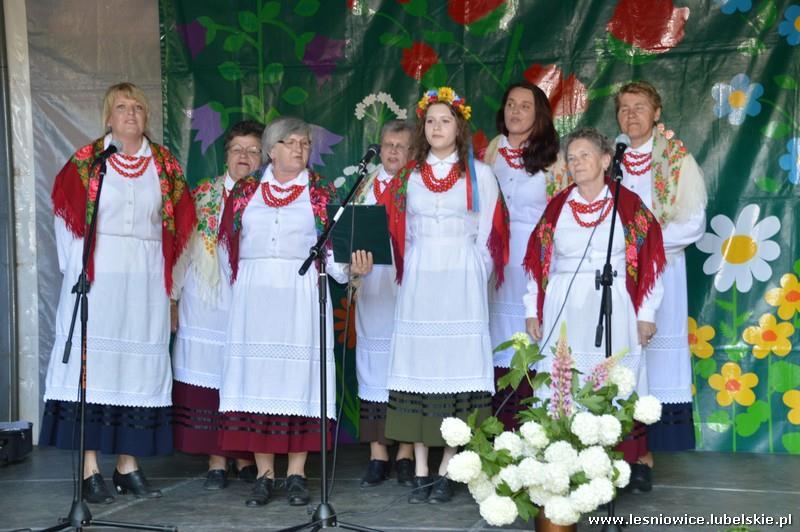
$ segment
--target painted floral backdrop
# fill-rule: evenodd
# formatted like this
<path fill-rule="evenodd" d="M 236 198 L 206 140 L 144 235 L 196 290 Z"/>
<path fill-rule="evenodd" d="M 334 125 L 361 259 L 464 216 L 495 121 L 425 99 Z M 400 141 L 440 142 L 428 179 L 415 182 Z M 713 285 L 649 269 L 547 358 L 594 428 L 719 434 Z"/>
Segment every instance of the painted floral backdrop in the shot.
<path fill-rule="evenodd" d="M 494 117 L 505 85 L 524 77 L 545 89 L 555 110 L 558 131 L 565 133 L 579 124 L 595 125 L 612 137 L 617 134 L 612 95 L 621 84 L 633 79 L 647 79 L 659 86 L 664 100 L 663 121 L 695 156 L 705 172 L 709 192 L 708 227 L 701 241 L 687 249 L 690 305 L 689 334 L 694 370 L 694 410 L 699 450 L 800 453 L 800 259 L 797 225 L 800 154 L 800 2 L 769 0 L 620 0 L 616 2 L 525 0 L 332 0 L 242 1 L 224 4 L 210 0 L 161 0 L 164 140 L 183 162 L 192 181 L 223 172 L 222 137 L 230 124 L 247 117 L 267 122 L 281 115 L 299 115 L 314 124 L 312 164 L 344 193 L 355 170 L 353 165 L 368 144 L 376 141 L 382 123 L 393 118 L 412 118 L 414 105 L 425 87 L 449 84 L 473 105 L 473 140 L 478 148 L 494 136 Z M 343 429 L 354 436 L 358 419 L 353 360 L 354 329 L 345 326 L 346 302 L 339 291 L 333 296 Z"/>

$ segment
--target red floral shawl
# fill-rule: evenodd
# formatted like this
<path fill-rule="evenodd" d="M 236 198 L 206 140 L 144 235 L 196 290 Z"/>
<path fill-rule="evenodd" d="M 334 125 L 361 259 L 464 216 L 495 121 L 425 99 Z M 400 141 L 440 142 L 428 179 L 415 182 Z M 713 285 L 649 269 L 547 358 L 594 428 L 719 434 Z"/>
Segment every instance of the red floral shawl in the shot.
<path fill-rule="evenodd" d="M 618 214 L 623 228 L 626 250 L 626 287 L 637 313 L 640 306 L 653 287 L 657 278 L 664 270 L 666 262 L 660 225 L 651 212 L 636 194 L 623 186 L 620 188 Z M 558 218 L 570 193 L 576 185 L 572 184 L 554 197 L 548 204 L 539 222 L 530 236 L 523 264 L 524 269 L 536 280 L 539 289 L 537 302 L 538 318 L 541 323 L 545 291 L 547 287 L 553 251 L 553 240 Z M 610 192 L 613 198 L 615 184 L 611 183 Z"/>
<path fill-rule="evenodd" d="M 186 247 L 196 223 L 196 214 L 192 198 L 181 168 L 176 158 L 164 147 L 148 140 L 156 171 L 159 177 L 162 200 L 162 246 L 164 261 L 164 277 L 167 295 L 171 295 L 174 269 Z M 56 176 L 51 197 L 55 215 L 63 219 L 68 229 L 78 238 L 83 238 L 96 208 L 96 201 L 99 184 L 99 165 L 91 165 L 104 148 L 104 139 L 100 138 L 81 148 L 73 155 Z M 93 254 L 95 242 L 91 242 L 91 248 L 88 269 L 89 280 L 93 279 L 94 271 Z M 102 218 L 97 222 L 102 225 Z"/>
<path fill-rule="evenodd" d="M 404 268 L 404 257 L 406 222 L 406 204 L 408 180 L 412 172 L 417 166 L 417 161 L 410 161 L 389 183 L 377 203 L 385 205 L 387 209 L 388 222 L 396 268 L 396 279 L 398 284 L 402 283 Z M 494 208 L 492 227 L 487 243 L 488 248 L 493 260 L 496 279 L 496 288 L 502 285 L 504 278 L 504 267 L 508 263 L 510 240 L 509 215 L 501 192 L 499 192 L 497 201 Z"/>
<path fill-rule="evenodd" d="M 218 239 L 218 245 L 224 246 L 228 253 L 229 264 L 232 272 L 230 282 L 235 282 L 238 271 L 240 234 L 242 227 L 242 219 L 244 211 L 253 196 L 260 186 L 264 168 L 237 181 L 225 204 Z M 327 223 L 327 204 L 338 196 L 335 187 L 329 183 L 323 183 L 323 177 L 309 169 L 308 183 L 310 199 L 316 228 L 318 234 L 325 230 Z"/>

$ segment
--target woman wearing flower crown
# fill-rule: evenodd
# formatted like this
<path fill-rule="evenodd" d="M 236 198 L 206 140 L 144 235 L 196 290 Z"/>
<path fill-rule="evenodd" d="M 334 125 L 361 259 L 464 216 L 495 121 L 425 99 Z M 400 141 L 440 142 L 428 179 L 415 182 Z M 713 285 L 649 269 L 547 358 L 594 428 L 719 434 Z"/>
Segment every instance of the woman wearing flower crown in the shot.
<path fill-rule="evenodd" d="M 265 126 L 258 122 L 247 120 L 234 124 L 225 137 L 226 172 L 221 176 L 201 180 L 191 193 L 195 201 L 198 224 L 189 245 L 190 264 L 180 293 L 179 306 L 179 320 L 173 352 L 173 433 L 175 449 L 187 453 L 209 455 L 208 470 L 203 489 L 218 490 L 227 486 L 227 458 L 235 458 L 240 477 L 251 482 L 255 480 L 255 467 L 250 453 L 223 453 L 219 447 L 218 436 L 220 418 L 218 414 L 220 380 L 223 363 L 223 351 L 230 298 L 230 285 L 221 279 L 217 250 L 217 237 L 222 208 L 235 183 L 259 168 L 261 161 L 261 136 Z"/>
<path fill-rule="evenodd" d="M 546 357 L 536 365 L 538 370 L 551 372 L 552 347 L 556 345 L 561 324 L 566 322 L 568 338 L 576 368 L 583 373 L 583 379 L 605 358 L 605 344 L 595 347 L 595 330 L 601 302 L 601 292 L 595 289 L 595 272 L 602 269 L 605 263 L 609 238 L 615 184 L 608 184 L 606 177 L 614 152 L 607 138 L 590 127 L 574 131 L 564 142 L 567 164 L 574 184 L 559 193 L 549 202 L 541 219 L 530 236 L 524 266 L 531 277 L 525 299 L 528 333 L 542 345 L 541 353 Z M 640 396 L 647 393 L 642 348 L 655 333 L 654 318 L 663 294 L 660 278 L 666 263 L 659 223 L 637 195 L 622 186 L 619 192 L 618 214 L 612 242 L 611 266 L 617 275 L 612 286 L 611 345 L 613 352 L 628 350 L 621 362 L 640 377 L 637 390 Z M 634 463 L 646 452 L 635 438 L 629 438 L 620 448 L 627 462 Z"/>
<path fill-rule="evenodd" d="M 655 319 L 658 331 L 646 349 L 649 391 L 663 402 L 664 409 L 661 421 L 647 428 L 647 441 L 650 451 L 679 451 L 695 448 L 694 424 L 692 418 L 692 371 L 688 340 L 688 311 L 685 248 L 701 238 L 706 226 L 705 209 L 707 198 L 702 171 L 684 145 L 660 124 L 656 125 L 662 111 L 661 98 L 655 87 L 646 81 L 638 81 L 623 85 L 615 98 L 618 123 L 622 132 L 630 136 L 631 144 L 622 156 L 623 184 L 638 194 L 655 215 L 663 229 L 664 245 L 668 263 L 663 277 L 665 288 L 664 300 Z M 632 470 L 631 489 L 650 492 L 653 457 L 650 452 Z"/>
<path fill-rule="evenodd" d="M 46 378 L 45 407 L 39 444 L 71 449 L 78 447 L 78 388 L 81 357 L 79 329 L 74 332 L 69 364 L 61 363 L 76 297 L 71 291 L 82 269 L 84 240 L 93 216 L 97 221 L 95 238 L 89 248 L 88 278 L 91 283 L 88 314 L 86 384 L 86 449 L 83 476 L 83 498 L 92 504 L 113 502 L 99 469 L 98 452 L 118 455 L 112 481 L 118 493 L 150 498 L 160 497 L 162 493 L 147 481 L 135 458 L 172 453 L 170 338 L 170 297 L 184 267 L 187 246 L 196 222 L 194 204 L 178 161 L 166 148 L 148 140 L 149 105 L 143 90 L 130 83 L 119 83 L 108 88 L 103 103 L 103 124 L 107 134 L 78 150 L 56 176 L 52 194 L 58 260 L 63 279 L 55 322 L 56 335 Z M 107 171 L 101 185 L 98 158 L 113 142 L 119 143 L 119 151 L 108 158 Z"/>
<path fill-rule="evenodd" d="M 559 139 L 553 123 L 552 112 L 547 96 L 538 86 L 526 81 L 511 84 L 504 94 L 501 107 L 496 114 L 496 125 L 500 134 L 489 144 L 483 160 L 491 166 L 497 178 L 510 214 L 510 256 L 505 283 L 496 291 L 490 294 L 490 331 L 493 346 L 497 346 L 525 328 L 525 310 L 521 297 L 526 291 L 527 278 L 522 265 L 529 236 L 545 208 L 548 199 L 567 185 L 567 173 L 563 158 L 559 157 Z M 522 407 L 520 401 L 533 393 L 525 379 L 514 392 L 500 391 L 493 398 L 493 410 L 508 429 L 517 425 L 516 415 Z M 494 354 L 495 378 L 499 379 L 508 372 L 514 349 L 507 349 Z"/>
<path fill-rule="evenodd" d="M 254 453 L 258 477 L 245 505 L 255 508 L 267 504 L 274 494 L 275 454 L 288 454 L 286 489 L 288 503 L 293 506 L 307 505 L 310 499 L 305 472 L 307 453 L 320 450 L 320 400 L 326 400 L 328 415 L 335 415 L 335 382 L 332 315 L 329 301 L 327 317 L 327 397 L 320 398 L 318 281 L 312 271 L 301 277 L 298 271 L 327 222 L 327 204 L 336 198 L 336 190 L 308 167 L 311 145 L 311 126 L 298 118 L 282 117 L 271 122 L 264 131 L 262 141 L 264 167 L 238 180 L 225 204 L 218 238 L 221 263 L 232 286 L 231 299 L 221 377 L 219 409 L 223 417 L 220 441 L 222 451 L 248 451 Z M 326 256 L 329 275 L 340 282 L 348 281 L 345 265 L 335 263 L 330 251 Z M 363 251 L 358 251 L 351 272 L 362 276 L 371 270 L 371 262 Z"/>
<path fill-rule="evenodd" d="M 399 284 L 388 374 L 389 401 L 386 436 L 394 440 L 414 442 L 416 460 L 414 489 L 409 497 L 409 503 L 440 503 L 450 501 L 453 487 L 445 476 L 447 464 L 457 449 L 446 447 L 439 428 L 443 418 L 454 416 L 464 419 L 476 409 L 480 415 L 489 415 L 494 384 L 487 296 L 493 270 L 499 285 L 508 256 L 508 232 L 506 214 L 495 177 L 488 166 L 472 159 L 469 135 L 470 106 L 448 86 L 426 92 L 418 104 L 413 159 L 392 181 L 385 196 Z M 428 450 L 430 446 L 445 447 L 441 464 L 432 476 L 428 469 Z"/>

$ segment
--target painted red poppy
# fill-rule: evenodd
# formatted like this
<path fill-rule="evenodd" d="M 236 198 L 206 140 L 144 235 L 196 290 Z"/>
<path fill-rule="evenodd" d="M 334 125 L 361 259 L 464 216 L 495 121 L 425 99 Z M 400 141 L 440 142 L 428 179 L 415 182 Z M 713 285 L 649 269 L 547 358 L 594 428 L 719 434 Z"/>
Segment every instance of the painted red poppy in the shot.
<path fill-rule="evenodd" d="M 483 18 L 500 6 L 505 3 L 505 0 L 448 0 L 448 13 L 452 20 L 458 24 L 467 25 Z"/>
<path fill-rule="evenodd" d="M 562 70 L 554 64 L 544 66 L 535 63 L 524 72 L 525 79 L 539 86 L 547 95 L 554 113 L 554 117 L 573 116 L 585 111 L 588 106 L 588 96 L 586 86 L 572 73 L 564 80 Z"/>
<path fill-rule="evenodd" d="M 648 2 L 643 2 L 639 0 L 620 0 L 615 9 L 612 19 L 607 25 L 608 32 L 617 39 L 651 53 L 663 53 L 676 46 L 684 38 L 684 27 L 689 17 L 690 11 L 688 7 L 674 8 L 672 0 L 663 0 Z"/>
<path fill-rule="evenodd" d="M 434 65 L 440 60 L 434 49 L 425 43 L 416 42 L 409 48 L 404 48 L 400 62 L 402 70 L 410 77 L 419 80 Z"/>

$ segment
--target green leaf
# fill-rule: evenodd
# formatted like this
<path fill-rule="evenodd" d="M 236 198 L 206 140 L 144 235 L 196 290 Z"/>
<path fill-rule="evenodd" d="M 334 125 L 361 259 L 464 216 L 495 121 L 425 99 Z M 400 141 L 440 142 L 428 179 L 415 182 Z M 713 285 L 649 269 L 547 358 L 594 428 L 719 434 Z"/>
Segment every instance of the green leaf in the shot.
<path fill-rule="evenodd" d="M 784 361 L 778 361 L 772 363 L 769 369 L 769 379 L 770 393 L 776 392 L 783 393 L 793 389 L 800 388 L 800 365 L 795 364 Z"/>
<path fill-rule="evenodd" d="M 500 107 L 500 102 L 495 98 L 487 94 L 483 94 L 483 100 L 491 110 L 496 112 Z"/>
<path fill-rule="evenodd" d="M 265 116 L 263 122 L 264 124 L 268 124 L 280 116 L 280 113 L 274 107 L 270 107 Z"/>
<path fill-rule="evenodd" d="M 738 336 L 732 327 L 728 323 L 724 322 L 720 322 L 719 327 L 724 336 L 729 339 L 734 341 L 738 339 Z"/>
<path fill-rule="evenodd" d="M 746 39 L 741 43 L 737 46 L 737 50 L 740 54 L 752 56 L 755 56 L 765 51 L 766 47 L 764 43 L 759 39 L 754 37 Z"/>
<path fill-rule="evenodd" d="M 208 103 L 208 104 L 210 108 L 218 113 L 222 114 L 225 113 L 225 106 L 221 103 L 216 101 L 212 101 Z"/>
<path fill-rule="evenodd" d="M 468 426 L 472 428 L 473 430 L 476 429 L 477 425 L 477 420 L 478 412 L 479 411 L 475 410 L 468 416 L 467 421 Z"/>
<path fill-rule="evenodd" d="M 421 78 L 421 82 L 426 89 L 434 88 L 446 85 L 447 81 L 447 71 L 445 66 L 440 62 L 432 66 Z"/>
<path fill-rule="evenodd" d="M 525 376 L 525 372 L 515 368 L 510 368 L 507 373 L 497 380 L 497 386 L 498 390 L 504 389 L 510 386 L 513 390 L 517 389 L 520 383 Z"/>
<path fill-rule="evenodd" d="M 317 0 L 299 0 L 294 9 L 295 13 L 300 16 L 307 17 L 313 16 L 319 9 L 321 3 Z"/>
<path fill-rule="evenodd" d="M 262 104 L 261 100 L 257 97 L 253 95 L 244 95 L 242 103 L 243 113 L 249 115 L 255 119 L 261 122 L 263 113 L 262 108 Z"/>
<path fill-rule="evenodd" d="M 747 311 L 740 314 L 734 319 L 734 323 L 736 327 L 739 327 L 745 323 L 749 319 L 753 312 L 751 311 Z"/>
<path fill-rule="evenodd" d="M 227 61 L 218 65 L 218 70 L 221 76 L 225 79 L 229 81 L 235 81 L 240 79 L 244 76 L 238 64 L 231 61 Z"/>
<path fill-rule="evenodd" d="M 205 44 L 208 45 L 212 43 L 215 39 L 217 32 L 217 25 L 214 20 L 210 17 L 206 16 L 197 17 L 197 21 L 206 29 Z"/>
<path fill-rule="evenodd" d="M 605 42 L 606 50 L 616 58 L 632 65 L 637 65 L 646 63 L 655 58 L 656 54 L 644 51 L 640 48 L 633 46 L 615 38 L 609 33 Z"/>
<path fill-rule="evenodd" d="M 788 75 L 778 75 L 773 78 L 776 85 L 783 89 L 793 90 L 798 88 L 798 84 L 795 79 Z"/>
<path fill-rule="evenodd" d="M 800 259 L 799 259 L 795 261 L 793 265 L 793 270 L 796 275 L 800 276 Z"/>
<path fill-rule="evenodd" d="M 250 11 L 242 11 L 238 13 L 238 20 L 241 27 L 247 32 L 252 33 L 258 31 L 260 24 L 259 18 L 256 15 L 256 14 Z"/>
<path fill-rule="evenodd" d="M 504 3 L 484 17 L 466 26 L 468 32 L 477 36 L 484 37 L 498 30 L 500 26 L 500 23 L 506 13 L 507 5 Z"/>
<path fill-rule="evenodd" d="M 266 84 L 277 84 L 281 82 L 283 78 L 284 72 L 284 67 L 282 63 L 276 63 L 271 63 L 266 66 L 264 72 L 264 76 Z"/>
<path fill-rule="evenodd" d="M 499 421 L 496 417 L 490 416 L 484 420 L 481 424 L 481 429 L 486 433 L 492 435 L 498 435 L 502 433 L 504 429 L 503 423 Z"/>
<path fill-rule="evenodd" d="M 245 41 L 245 34 L 241 33 L 237 33 L 227 36 L 224 42 L 223 47 L 225 51 L 234 53 L 239 51 Z"/>
<path fill-rule="evenodd" d="M 382 34 L 379 38 L 379 42 L 384 45 L 397 47 L 404 48 L 408 48 L 412 46 L 413 42 L 411 38 L 405 35 L 397 34 L 388 32 Z"/>
<path fill-rule="evenodd" d="M 493 352 L 499 352 L 504 351 L 514 345 L 514 341 L 512 340 L 508 340 L 504 342 L 503 342 L 493 349 Z"/>
<path fill-rule="evenodd" d="M 694 363 L 694 369 L 695 373 L 699 375 L 704 379 L 708 379 L 712 374 L 716 372 L 717 368 L 717 362 L 712 358 L 708 358 L 699 360 Z"/>
<path fill-rule="evenodd" d="M 781 440 L 784 447 L 790 454 L 800 454 L 800 432 L 792 432 L 783 434 Z"/>
<path fill-rule="evenodd" d="M 756 16 L 756 20 L 762 31 L 772 26 L 778 18 L 778 12 L 774 0 L 767 0 L 760 3 Z"/>
<path fill-rule="evenodd" d="M 723 433 L 730 429 L 731 422 L 729 412 L 725 410 L 720 410 L 709 415 L 705 421 L 709 429 L 719 433 Z"/>
<path fill-rule="evenodd" d="M 599 98 L 615 95 L 618 91 L 624 84 L 623 82 L 619 82 L 605 87 L 602 87 L 589 90 L 588 95 L 588 100 L 593 100 Z"/>
<path fill-rule="evenodd" d="M 305 53 L 305 49 L 308 43 L 317 35 L 313 32 L 305 32 L 297 37 L 295 44 L 295 54 L 298 60 L 302 60 Z"/>
<path fill-rule="evenodd" d="M 737 434 L 743 437 L 748 437 L 756 433 L 760 427 L 762 423 L 768 420 L 770 414 L 768 404 L 763 401 L 757 401 L 747 409 L 747 411 L 736 415 L 735 424 Z"/>
<path fill-rule="evenodd" d="M 275 19 L 279 15 L 281 6 L 279 1 L 270 1 L 265 4 L 262 8 L 258 15 L 259 20 L 261 23 Z"/>
<path fill-rule="evenodd" d="M 731 347 L 726 347 L 724 350 L 728 356 L 729 361 L 737 362 L 741 361 L 744 357 L 747 349 L 740 346 L 733 346 Z"/>
<path fill-rule="evenodd" d="M 451 43 L 455 41 L 455 38 L 452 32 L 448 31 L 433 31 L 425 30 L 423 33 L 423 39 L 431 43 Z"/>
<path fill-rule="evenodd" d="M 412 0 L 408 2 L 403 4 L 402 3 L 402 8 L 408 13 L 414 16 L 418 17 L 423 16 L 427 14 L 427 0 Z"/>
<path fill-rule="evenodd" d="M 776 121 L 772 121 L 760 130 L 763 136 L 777 140 L 780 140 L 788 136 L 792 131 L 791 127 L 783 122 Z"/>
<path fill-rule="evenodd" d="M 781 186 L 780 182 L 772 178 L 766 176 L 756 179 L 753 183 L 761 190 L 768 193 L 776 193 L 780 190 Z"/>
<path fill-rule="evenodd" d="M 724 310 L 728 312 L 732 312 L 734 308 L 733 303 L 729 301 L 720 299 L 715 299 L 715 304 Z"/>

